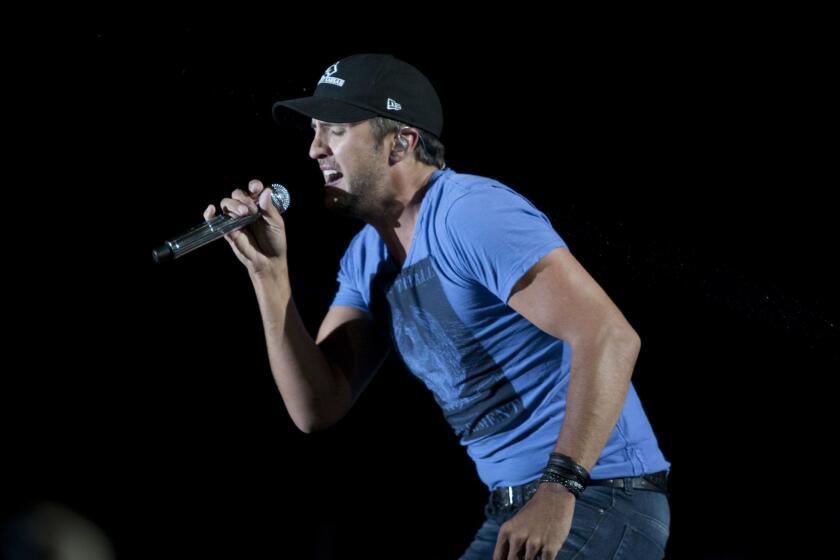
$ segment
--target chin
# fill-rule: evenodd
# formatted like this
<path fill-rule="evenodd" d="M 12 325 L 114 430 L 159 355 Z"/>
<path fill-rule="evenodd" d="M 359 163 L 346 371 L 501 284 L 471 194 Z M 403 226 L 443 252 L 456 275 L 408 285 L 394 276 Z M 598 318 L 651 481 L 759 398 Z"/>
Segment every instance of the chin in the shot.
<path fill-rule="evenodd" d="M 345 191 L 336 187 L 330 186 L 326 186 L 324 194 L 324 204 L 327 209 L 343 215 L 356 216 L 355 208 L 357 204 L 356 197 Z"/>

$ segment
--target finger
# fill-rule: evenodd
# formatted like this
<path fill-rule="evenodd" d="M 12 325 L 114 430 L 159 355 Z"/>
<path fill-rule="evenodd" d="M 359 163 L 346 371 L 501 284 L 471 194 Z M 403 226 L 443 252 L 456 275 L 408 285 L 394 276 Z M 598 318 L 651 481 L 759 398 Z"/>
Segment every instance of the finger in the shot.
<path fill-rule="evenodd" d="M 251 194 L 247 192 L 240 189 L 235 189 L 230 197 L 246 205 L 250 209 L 256 212 L 257 210 L 257 206 L 255 201 Z"/>
<path fill-rule="evenodd" d="M 248 189 L 251 194 L 258 197 L 260 193 L 264 190 L 264 185 L 258 180 L 251 180 L 248 185 Z"/>
<path fill-rule="evenodd" d="M 500 533 L 494 552 L 492 560 L 505 560 L 508 556 L 508 544 L 506 539 L 502 541 L 502 536 Z"/>
<path fill-rule="evenodd" d="M 254 213 L 256 213 L 256 208 L 251 208 L 247 203 L 231 198 L 226 198 L 221 201 L 220 206 L 224 212 L 237 216 L 242 216 Z"/>
<path fill-rule="evenodd" d="M 255 244 L 253 234 L 245 228 L 226 233 L 224 237 L 233 249 L 238 258 L 245 264 L 247 260 L 251 260 L 254 256 L 254 248 Z"/>
<path fill-rule="evenodd" d="M 215 206 L 211 204 L 207 207 L 203 213 L 203 216 L 205 220 L 206 221 L 210 220 L 215 214 Z"/>
<path fill-rule="evenodd" d="M 515 537 L 508 538 L 509 548 L 507 560 L 520 560 L 520 552 L 522 548 L 523 541 Z"/>
<path fill-rule="evenodd" d="M 525 545 L 525 549 L 524 560 L 534 560 L 540 557 L 540 547 L 532 541 L 528 541 Z M 552 555 L 551 560 L 555 559 Z"/>
<path fill-rule="evenodd" d="M 225 240 L 230 244 L 232 248 L 236 249 L 238 254 L 246 255 L 253 245 L 251 238 L 251 234 L 245 229 L 240 229 L 228 233 L 224 235 Z"/>

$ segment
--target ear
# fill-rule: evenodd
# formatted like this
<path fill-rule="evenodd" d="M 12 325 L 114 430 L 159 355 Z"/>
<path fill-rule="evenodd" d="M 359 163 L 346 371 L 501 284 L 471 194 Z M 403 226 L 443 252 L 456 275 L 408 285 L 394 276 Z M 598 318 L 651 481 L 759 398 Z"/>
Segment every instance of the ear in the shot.
<path fill-rule="evenodd" d="M 397 161 L 401 160 L 406 154 L 413 150 L 419 140 L 419 133 L 416 128 L 408 127 L 402 127 L 396 134 L 394 138 L 394 144 L 392 148 L 391 158 Z"/>

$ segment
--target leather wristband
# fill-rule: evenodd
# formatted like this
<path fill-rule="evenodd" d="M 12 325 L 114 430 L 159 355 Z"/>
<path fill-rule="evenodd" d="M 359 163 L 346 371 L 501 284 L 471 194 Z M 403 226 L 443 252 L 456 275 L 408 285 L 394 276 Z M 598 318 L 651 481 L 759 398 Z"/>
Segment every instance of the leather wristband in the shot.
<path fill-rule="evenodd" d="M 547 467 L 554 467 L 573 473 L 574 477 L 580 480 L 585 485 L 589 483 L 590 479 L 590 474 L 584 467 L 573 460 L 569 457 L 563 454 L 552 452 L 549 457 L 549 461 Z"/>

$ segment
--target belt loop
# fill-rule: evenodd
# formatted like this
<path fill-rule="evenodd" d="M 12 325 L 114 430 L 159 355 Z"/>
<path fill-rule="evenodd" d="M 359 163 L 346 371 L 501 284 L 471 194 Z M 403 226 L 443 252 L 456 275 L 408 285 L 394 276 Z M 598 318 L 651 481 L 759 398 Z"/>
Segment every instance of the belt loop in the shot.
<path fill-rule="evenodd" d="M 629 495 L 633 493 L 633 478 L 631 477 L 628 477 L 624 478 L 624 489 L 625 493 Z"/>

